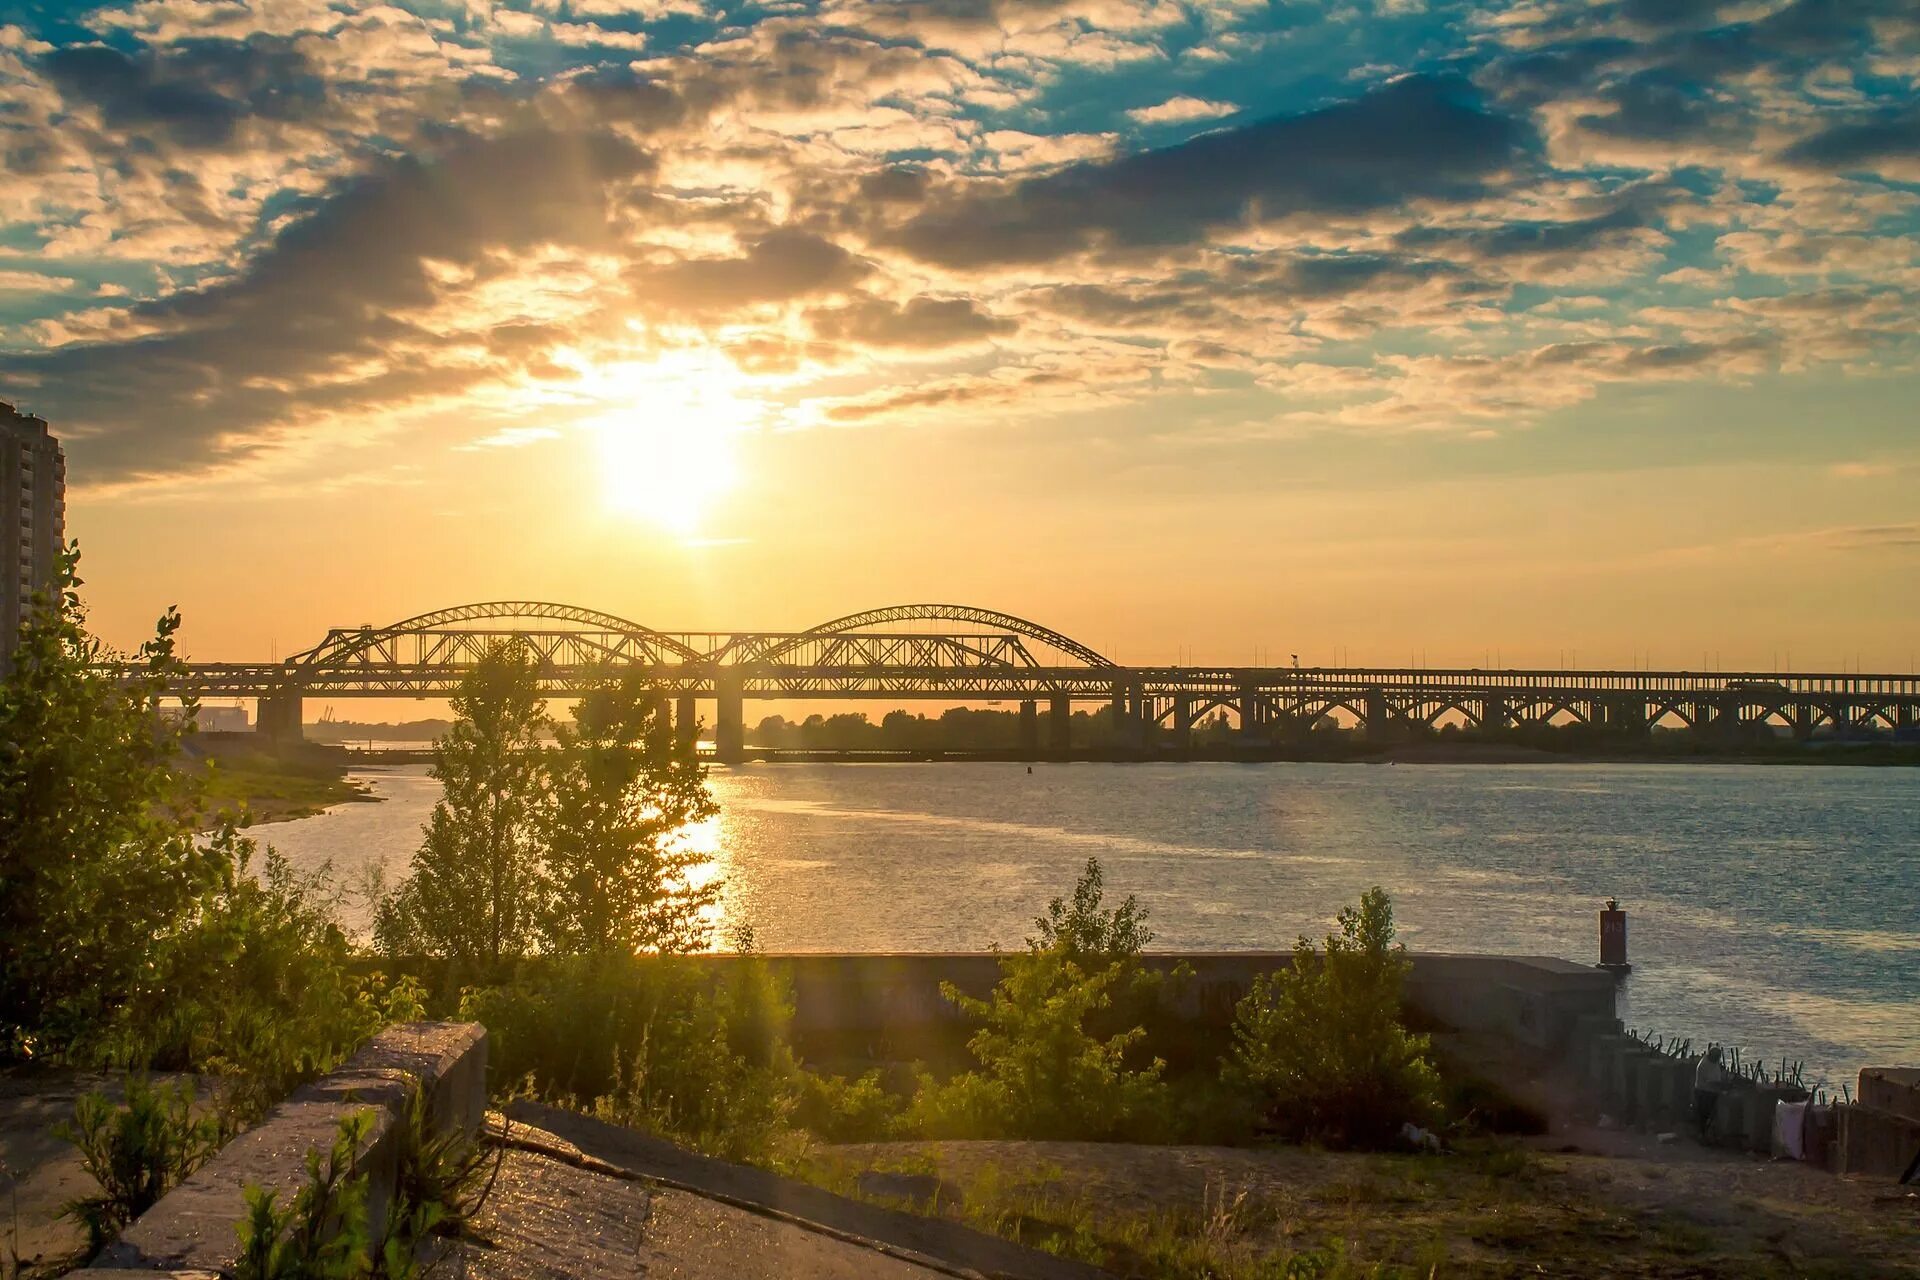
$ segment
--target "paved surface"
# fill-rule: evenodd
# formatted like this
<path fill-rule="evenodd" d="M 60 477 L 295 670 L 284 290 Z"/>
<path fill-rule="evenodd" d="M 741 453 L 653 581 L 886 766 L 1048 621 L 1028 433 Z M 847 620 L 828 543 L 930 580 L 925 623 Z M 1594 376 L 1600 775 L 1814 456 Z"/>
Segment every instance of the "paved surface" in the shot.
<path fill-rule="evenodd" d="M 57 1274 L 85 1248 L 85 1233 L 76 1223 L 58 1216 L 65 1204 L 98 1189 L 85 1172 L 75 1147 L 52 1134 L 55 1124 L 72 1120 L 77 1099 L 98 1089 L 118 1099 L 122 1084 L 115 1078 L 95 1073 L 21 1066 L 0 1070 L 0 1258 L 11 1258 L 16 1248 L 26 1275 Z"/>
<path fill-rule="evenodd" d="M 687 1193 L 579 1169 L 552 1159 L 517 1150 L 509 1153 L 487 1206 L 473 1228 L 484 1244 L 461 1243 L 436 1270 L 477 1280 L 582 1280 L 586 1278 L 669 1277 L 680 1280 L 922 1280 L 952 1275 L 791 1223 Z"/>
<path fill-rule="evenodd" d="M 498 1231 L 501 1257 L 482 1260 L 467 1254 L 475 1276 L 589 1277 L 603 1274 L 784 1280 L 958 1276 L 1013 1280 L 1101 1280 L 1107 1273 L 1011 1243 L 950 1221 L 907 1213 L 844 1197 L 766 1171 L 701 1156 L 662 1140 L 558 1109 L 521 1102 L 509 1107 L 516 1182 L 497 1207 L 497 1225 L 484 1212 L 477 1229 Z M 629 1240 L 628 1271 L 608 1270 L 614 1254 L 587 1259 L 588 1269 L 535 1271 L 590 1235 L 569 1225 L 567 1205 L 597 1240 Z M 477 1269 L 524 1258 L 522 1271 Z"/>

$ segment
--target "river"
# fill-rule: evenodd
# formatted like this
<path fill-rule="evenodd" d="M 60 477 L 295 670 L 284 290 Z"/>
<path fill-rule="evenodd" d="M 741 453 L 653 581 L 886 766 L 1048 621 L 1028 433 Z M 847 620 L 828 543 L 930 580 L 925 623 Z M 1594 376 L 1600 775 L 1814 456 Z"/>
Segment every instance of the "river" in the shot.
<path fill-rule="evenodd" d="M 1088 855 L 1101 858 L 1111 894 L 1135 893 L 1150 911 L 1156 949 L 1265 949 L 1326 931 L 1337 909 L 1374 883 L 1392 892 L 1403 939 L 1415 950 L 1549 954 L 1585 961 L 1596 958 L 1596 909 L 1611 894 L 1630 912 L 1632 975 L 1623 986 L 1622 1015 L 1633 1028 L 1741 1045 L 1750 1054 L 1804 1061 L 1809 1076 L 1836 1085 L 1867 1064 L 1920 1063 L 1920 769 L 1655 765 L 1036 764 L 761 765 L 712 771 L 721 816 L 691 834 L 725 879 L 723 915 L 749 923 L 766 951 L 967 950 L 1020 943 L 1049 897 L 1068 891 Z M 375 865 L 400 878 L 439 789 L 422 766 L 356 771 L 384 799 L 254 831 L 305 871 L 329 862 L 348 884 Z M 349 904 L 348 924 L 364 926 L 364 911 Z"/>

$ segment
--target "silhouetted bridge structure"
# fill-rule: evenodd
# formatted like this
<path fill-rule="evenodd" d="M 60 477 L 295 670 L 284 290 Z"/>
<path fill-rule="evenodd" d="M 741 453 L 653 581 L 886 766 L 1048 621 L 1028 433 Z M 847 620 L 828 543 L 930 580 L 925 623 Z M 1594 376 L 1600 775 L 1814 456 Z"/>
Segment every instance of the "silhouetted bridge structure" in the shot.
<path fill-rule="evenodd" d="M 181 690 L 205 697 L 258 698 L 262 732 L 298 737 L 304 697 L 446 697 L 493 646 L 507 639 L 524 643 L 537 664 L 540 687 L 548 696 L 574 696 L 611 672 L 638 670 L 671 706 L 678 724 L 695 724 L 696 699 L 714 700 L 713 739 L 721 759 L 738 759 L 744 748 L 744 703 L 750 700 L 1018 701 L 1024 750 L 1038 755 L 1069 752 L 1075 704 L 1107 705 L 1124 744 L 1143 750 L 1185 743 L 1196 723 L 1223 710 L 1246 742 L 1277 741 L 1304 734 L 1329 717 L 1350 716 L 1370 738 L 1389 740 L 1447 721 L 1488 732 L 1569 721 L 1635 735 L 1662 723 L 1729 735 L 1786 729 L 1801 737 L 1878 728 L 1910 731 L 1920 720 L 1920 677 L 1893 675 L 1387 668 L 1122 666 L 1061 633 L 1008 614 L 968 606 L 917 604 L 876 609 L 788 632 L 665 632 L 590 609 L 540 602 L 506 600 L 425 613 L 388 626 L 330 630 L 319 645 L 274 664 L 194 663 Z"/>

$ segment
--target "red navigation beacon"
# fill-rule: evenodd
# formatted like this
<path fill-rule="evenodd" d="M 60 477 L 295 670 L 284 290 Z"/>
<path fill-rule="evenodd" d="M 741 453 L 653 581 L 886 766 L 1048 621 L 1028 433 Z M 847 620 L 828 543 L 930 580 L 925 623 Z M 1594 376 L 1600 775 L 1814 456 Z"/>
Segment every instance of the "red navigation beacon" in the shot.
<path fill-rule="evenodd" d="M 1599 916 L 1599 935 L 1600 957 L 1598 966 L 1619 974 L 1624 974 L 1632 970 L 1627 958 L 1627 914 L 1620 909 L 1616 899 L 1609 898 Z"/>

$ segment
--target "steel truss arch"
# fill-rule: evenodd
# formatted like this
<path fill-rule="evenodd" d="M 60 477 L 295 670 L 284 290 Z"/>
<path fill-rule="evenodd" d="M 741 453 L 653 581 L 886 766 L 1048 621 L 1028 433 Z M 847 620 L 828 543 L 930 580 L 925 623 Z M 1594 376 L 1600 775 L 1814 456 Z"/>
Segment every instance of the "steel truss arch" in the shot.
<path fill-rule="evenodd" d="M 1113 669 L 1117 665 L 1093 649 L 1058 632 L 1013 615 L 972 606 L 945 604 L 907 604 L 868 610 L 821 623 L 753 655 L 754 660 L 773 661 L 806 643 L 825 637 L 898 622 L 932 620 L 1002 628 L 1040 642 L 1076 658 L 1090 668 Z"/>
<path fill-rule="evenodd" d="M 551 602 L 515 600 L 472 603 L 420 614 L 379 628 L 332 630 L 318 646 L 287 658 L 287 665 L 314 666 L 340 662 L 402 635 L 433 630 L 458 623 L 501 618 L 530 618 L 569 623 L 643 637 L 689 661 L 697 661 L 703 656 L 680 641 L 638 623 L 594 609 Z"/>

